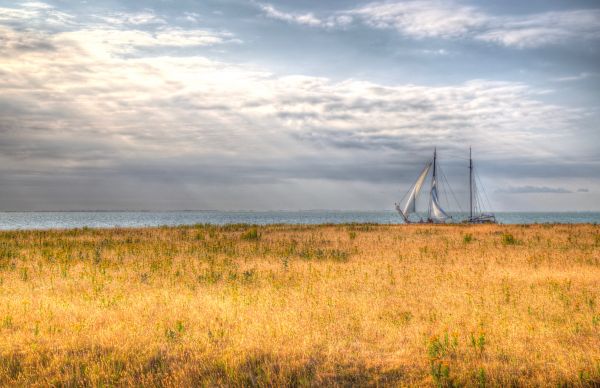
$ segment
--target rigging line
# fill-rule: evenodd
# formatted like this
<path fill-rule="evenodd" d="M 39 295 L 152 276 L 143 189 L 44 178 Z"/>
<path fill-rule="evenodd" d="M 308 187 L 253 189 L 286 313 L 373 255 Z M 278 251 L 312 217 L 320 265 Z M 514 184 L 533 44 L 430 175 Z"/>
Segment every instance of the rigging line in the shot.
<path fill-rule="evenodd" d="M 478 187 L 477 181 L 473 182 L 475 197 L 475 209 L 474 209 L 476 214 L 481 214 L 483 211 L 484 203 L 483 205 L 483 200 L 479 192 Z"/>
<path fill-rule="evenodd" d="M 444 186 L 444 175 L 443 170 L 442 170 L 440 165 L 438 164 L 437 168 L 440 176 L 438 188 L 438 193 L 441 193 L 441 195 L 437 195 L 439 199 L 445 198 L 446 204 L 447 202 L 449 206 L 449 202 L 447 196 L 446 190 Z"/>
<path fill-rule="evenodd" d="M 463 211 L 462 207 L 461 207 L 459 202 L 447 179 L 445 174 L 444 174 L 442 170 L 443 178 L 445 180 L 448 187 L 457 205 L 459 211 L 462 213 Z"/>
<path fill-rule="evenodd" d="M 489 201 L 486 201 L 484 195 L 483 197 L 479 191 L 478 191 L 477 195 L 479 196 L 481 202 L 480 207 L 481 207 L 480 211 L 483 213 L 484 211 L 488 209 L 489 205 Z M 479 179 L 480 183 L 482 182 Z"/>
<path fill-rule="evenodd" d="M 450 201 L 448 199 L 447 191 L 445 187 L 442 188 L 445 202 L 446 203 L 448 204 L 448 207 L 450 207 Z M 450 210 L 449 208 L 446 212 Z"/>
<path fill-rule="evenodd" d="M 440 175 L 442 179 L 440 179 L 440 187 L 443 198 L 445 198 L 446 203 L 450 206 L 450 202 L 449 202 L 446 188 L 444 183 L 445 177 L 445 176 L 441 168 L 439 168 Z"/>
<path fill-rule="evenodd" d="M 483 193 L 487 202 L 487 206 L 488 206 L 490 211 L 492 211 L 492 208 L 491 203 L 488 196 L 487 195 L 485 188 L 482 183 L 481 178 L 480 179 L 478 172 L 477 174 L 477 170 L 475 170 L 475 174 L 477 179 L 480 181 L 482 188 Z"/>
<path fill-rule="evenodd" d="M 478 191 L 475 192 L 476 200 L 476 209 L 475 209 L 477 214 L 480 214 L 484 212 L 485 205 L 484 204 L 483 199 Z"/>
<path fill-rule="evenodd" d="M 480 205 L 478 210 L 479 210 L 480 213 L 486 212 L 485 211 L 487 208 L 487 206 L 482 204 L 484 203 L 483 198 L 482 199 L 480 195 L 480 198 L 482 205 Z"/>

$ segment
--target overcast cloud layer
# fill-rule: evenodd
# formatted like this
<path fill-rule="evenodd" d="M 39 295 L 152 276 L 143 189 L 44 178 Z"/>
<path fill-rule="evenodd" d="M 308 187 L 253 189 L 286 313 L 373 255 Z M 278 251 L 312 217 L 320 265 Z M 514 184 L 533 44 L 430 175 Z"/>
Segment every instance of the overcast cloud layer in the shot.
<path fill-rule="evenodd" d="M 448 180 L 464 207 L 468 147 L 472 144 L 480 175 L 495 210 L 600 210 L 600 64 L 600 8 L 586 1 L 489 4 L 454 1 L 323 2 L 193 1 L 143 1 L 117 6 L 113 3 L 0 2 L 0 210 L 154 209 L 389 209 L 400 199 L 436 145 Z"/>

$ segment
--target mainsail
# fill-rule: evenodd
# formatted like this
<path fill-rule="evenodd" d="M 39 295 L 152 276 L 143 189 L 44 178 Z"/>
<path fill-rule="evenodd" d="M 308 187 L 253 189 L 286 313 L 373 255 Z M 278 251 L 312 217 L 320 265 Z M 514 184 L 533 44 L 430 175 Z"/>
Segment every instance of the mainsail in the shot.
<path fill-rule="evenodd" d="M 433 162 L 429 161 L 418 178 L 415 184 L 409 194 L 409 196 L 404 208 L 403 211 L 405 217 L 408 217 L 409 214 L 416 212 L 416 199 L 424 183 Z"/>
<path fill-rule="evenodd" d="M 433 221 L 444 221 L 451 217 L 440 207 L 437 189 L 437 179 L 435 176 L 433 179 L 431 191 L 431 199 L 430 206 L 431 212 L 430 216 Z"/>

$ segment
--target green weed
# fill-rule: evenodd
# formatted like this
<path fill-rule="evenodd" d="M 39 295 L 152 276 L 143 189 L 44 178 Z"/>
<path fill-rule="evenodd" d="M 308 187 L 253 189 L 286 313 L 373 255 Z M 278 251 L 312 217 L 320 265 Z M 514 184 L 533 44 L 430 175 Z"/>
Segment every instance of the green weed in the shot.
<path fill-rule="evenodd" d="M 251 228 L 243 233 L 241 236 L 242 241 L 243 240 L 250 241 L 256 241 L 260 240 L 261 236 L 257 229 L 258 228 Z"/>
<path fill-rule="evenodd" d="M 516 245 L 520 244 L 520 241 L 515 238 L 512 234 L 508 233 L 503 233 L 502 236 L 501 240 L 504 245 Z"/>
<path fill-rule="evenodd" d="M 470 333 L 470 345 L 475 349 L 481 353 L 485 350 L 484 349 L 486 341 L 485 334 L 481 332 L 477 337 L 474 333 Z"/>

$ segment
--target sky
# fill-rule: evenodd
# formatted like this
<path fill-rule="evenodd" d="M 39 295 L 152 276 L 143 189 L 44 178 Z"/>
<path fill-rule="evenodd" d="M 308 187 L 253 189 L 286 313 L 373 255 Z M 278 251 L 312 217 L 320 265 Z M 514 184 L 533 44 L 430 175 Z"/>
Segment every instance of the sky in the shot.
<path fill-rule="evenodd" d="M 225 0 L 51 1 L 41 2 L 0 0 L 0 211 L 61 210 L 176 210 L 187 209 L 254 210 L 301 209 L 388 210 L 402 197 L 437 147 L 440 165 L 458 201 L 454 207 L 464 209 L 467 203 L 468 153 L 471 145 L 479 177 L 493 211 L 600 211 L 600 4 L 596 1 L 568 0 L 490 1 L 259 1 Z"/>

